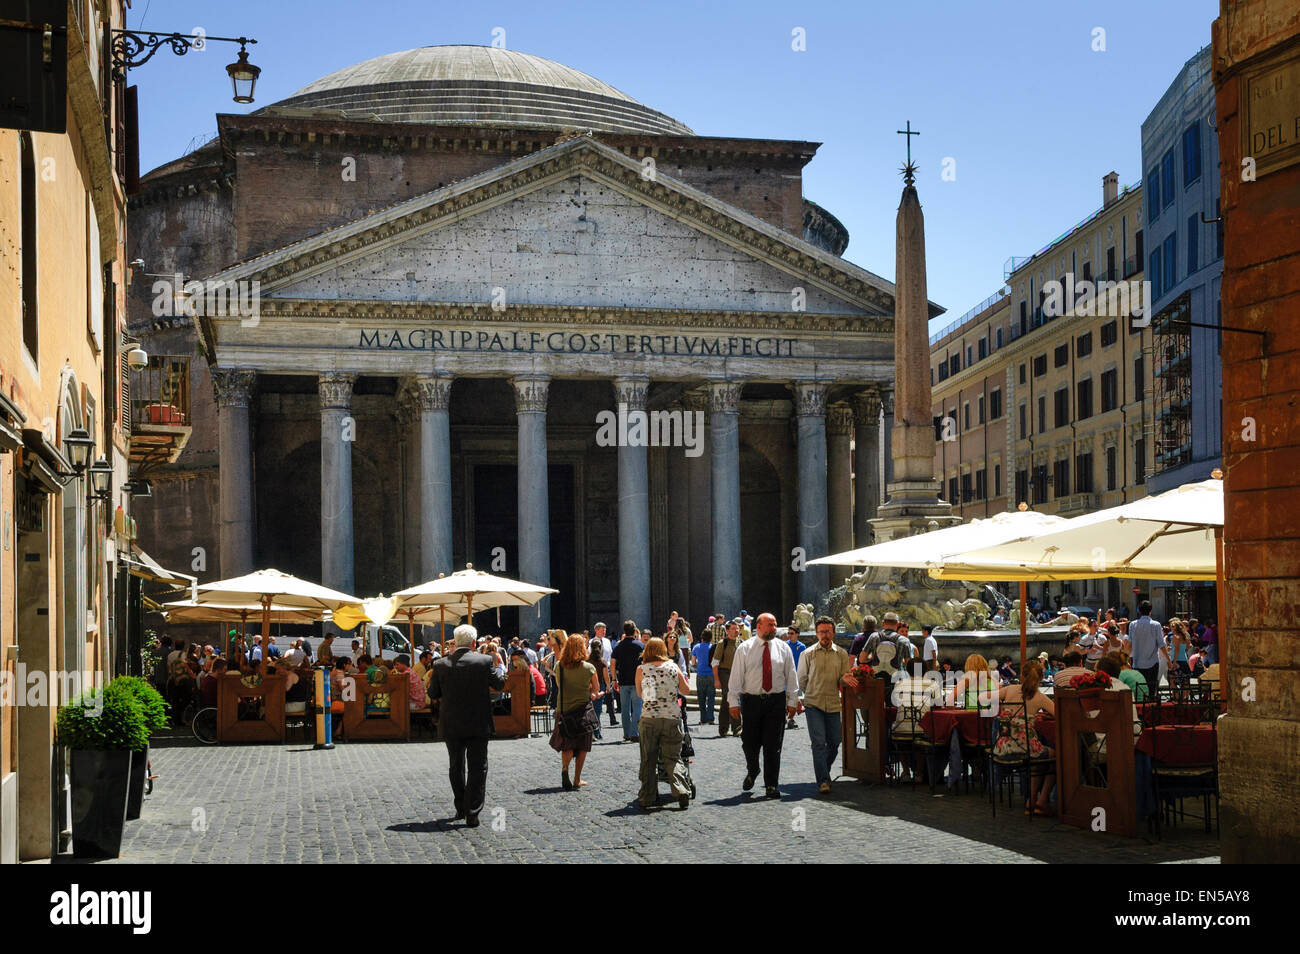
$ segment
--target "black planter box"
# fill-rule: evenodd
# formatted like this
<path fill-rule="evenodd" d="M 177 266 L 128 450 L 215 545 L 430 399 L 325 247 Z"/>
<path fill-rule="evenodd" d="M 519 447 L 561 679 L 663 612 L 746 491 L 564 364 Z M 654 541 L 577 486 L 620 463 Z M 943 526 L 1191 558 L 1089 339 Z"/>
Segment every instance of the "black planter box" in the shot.
<path fill-rule="evenodd" d="M 74 857 L 115 857 L 119 855 L 125 821 L 132 754 L 129 750 L 99 751 L 75 750 L 71 750 L 71 808 Z"/>
<path fill-rule="evenodd" d="M 131 752 L 130 778 L 128 799 L 126 813 L 126 820 L 135 820 L 141 817 L 142 807 L 149 755 L 147 746 L 144 750 Z"/>

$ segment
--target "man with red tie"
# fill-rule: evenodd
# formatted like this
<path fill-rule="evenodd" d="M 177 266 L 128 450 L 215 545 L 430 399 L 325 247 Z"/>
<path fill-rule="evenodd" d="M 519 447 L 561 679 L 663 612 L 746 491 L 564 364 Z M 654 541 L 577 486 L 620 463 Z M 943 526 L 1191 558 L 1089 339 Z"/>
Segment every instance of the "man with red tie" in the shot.
<path fill-rule="evenodd" d="M 763 754 L 762 771 L 767 798 L 779 798 L 780 751 L 787 720 L 793 716 L 798 704 L 798 683 L 793 654 L 788 644 L 776 637 L 776 619 L 771 613 L 762 613 L 756 621 L 756 638 L 744 641 L 736 647 L 729 681 L 727 701 L 731 717 L 742 721 L 742 748 L 746 759 L 747 773 L 742 786 L 745 791 L 751 790 L 759 773 L 759 749 Z"/>

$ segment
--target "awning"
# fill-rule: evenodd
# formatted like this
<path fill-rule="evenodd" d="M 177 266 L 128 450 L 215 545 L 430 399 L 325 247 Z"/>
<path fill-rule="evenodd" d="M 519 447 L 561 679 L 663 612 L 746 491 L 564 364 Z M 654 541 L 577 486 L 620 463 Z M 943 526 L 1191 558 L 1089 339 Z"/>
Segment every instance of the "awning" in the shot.
<path fill-rule="evenodd" d="M 123 555 L 122 559 L 128 564 L 128 572 L 134 576 L 178 587 L 192 588 L 197 585 L 197 577 L 165 569 L 144 551 L 133 544 L 129 555 Z"/>

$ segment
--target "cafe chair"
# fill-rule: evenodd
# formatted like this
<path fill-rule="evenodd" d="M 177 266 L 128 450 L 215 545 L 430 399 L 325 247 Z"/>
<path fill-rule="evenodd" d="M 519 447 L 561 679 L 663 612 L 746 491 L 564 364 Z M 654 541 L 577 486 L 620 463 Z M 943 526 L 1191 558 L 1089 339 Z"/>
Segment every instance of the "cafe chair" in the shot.
<path fill-rule="evenodd" d="M 899 707 L 899 718 L 889 729 L 889 751 L 895 755 L 899 764 L 908 766 L 911 771 L 911 786 L 914 791 L 916 783 L 916 756 L 924 756 L 930 795 L 935 794 L 936 773 L 942 770 L 937 757 L 938 746 L 924 734 L 920 724 L 927 707 L 917 704 L 906 704 Z"/>
<path fill-rule="evenodd" d="M 1037 735 L 1033 720 L 1026 720 L 1027 741 L 1022 752 L 1008 752 L 1000 755 L 996 750 L 998 739 L 1012 739 L 1011 726 L 1018 716 L 1023 721 L 1026 717 L 1026 707 L 1023 702 L 1013 703 L 1003 702 L 1000 707 L 995 736 L 987 748 L 990 773 L 990 801 L 994 818 L 998 803 L 1001 799 L 1003 784 L 1006 783 L 1008 808 L 1012 807 L 1016 781 L 1021 780 L 1021 793 L 1028 802 L 1033 790 L 1032 780 L 1045 778 L 1056 771 L 1054 759 L 1031 757 L 1028 741 Z M 1034 817 L 1031 804 L 1030 818 Z"/>
<path fill-rule="evenodd" d="M 1219 794 L 1217 760 L 1208 762 L 1185 762 L 1178 758 L 1179 749 L 1190 752 L 1197 727 L 1193 725 L 1173 725 L 1173 749 L 1158 753 L 1167 756 L 1163 762 L 1152 758 L 1152 779 L 1155 796 L 1155 826 L 1157 839 L 1161 837 L 1162 827 L 1166 822 L 1173 826 L 1186 819 L 1185 800 L 1198 798 L 1201 802 L 1202 813 L 1191 817 L 1201 819 L 1206 833 L 1210 832 L 1211 804 L 1213 808 L 1214 830 L 1217 839 L 1219 832 Z M 1210 733 L 1217 736 L 1217 723 L 1210 721 Z M 1217 737 L 1211 751 L 1217 753 Z"/>
<path fill-rule="evenodd" d="M 552 728 L 552 710 L 544 704 L 530 706 L 531 729 L 530 736 L 535 737 L 551 734 Z"/>

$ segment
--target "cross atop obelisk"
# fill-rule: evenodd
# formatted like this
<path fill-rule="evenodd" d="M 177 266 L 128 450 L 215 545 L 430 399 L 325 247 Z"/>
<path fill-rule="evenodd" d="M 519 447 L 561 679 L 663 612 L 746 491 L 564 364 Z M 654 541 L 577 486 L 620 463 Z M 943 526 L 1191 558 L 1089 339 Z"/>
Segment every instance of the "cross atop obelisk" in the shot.
<path fill-rule="evenodd" d="M 895 131 L 899 134 L 906 136 L 907 150 L 907 159 L 906 164 L 903 168 L 903 173 L 906 184 L 910 185 L 914 182 L 915 170 L 910 151 L 910 140 L 912 136 L 919 136 L 921 132 L 910 130 L 910 119 L 906 123 L 906 129 Z"/>

